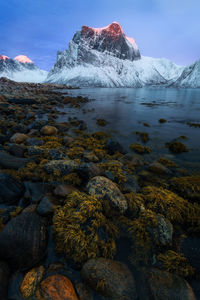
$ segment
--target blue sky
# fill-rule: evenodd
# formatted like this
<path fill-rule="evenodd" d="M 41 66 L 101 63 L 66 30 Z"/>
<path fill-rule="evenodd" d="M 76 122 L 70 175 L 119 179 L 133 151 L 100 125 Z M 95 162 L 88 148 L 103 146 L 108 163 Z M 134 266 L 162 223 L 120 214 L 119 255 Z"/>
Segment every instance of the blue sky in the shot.
<path fill-rule="evenodd" d="M 26 55 L 36 63 L 41 68 L 49 70 L 55 62 L 57 51 L 66 49 L 75 32 L 80 29 L 82 25 L 88 25 L 92 27 L 103 27 L 115 21 L 119 22 L 127 35 L 133 37 L 136 41 L 143 55 L 155 57 L 164 57 L 170 59 L 178 64 L 186 65 L 191 63 L 200 58 L 200 0 L 97 0 L 0 0 L 0 53 L 12 57 L 22 54 Z"/>

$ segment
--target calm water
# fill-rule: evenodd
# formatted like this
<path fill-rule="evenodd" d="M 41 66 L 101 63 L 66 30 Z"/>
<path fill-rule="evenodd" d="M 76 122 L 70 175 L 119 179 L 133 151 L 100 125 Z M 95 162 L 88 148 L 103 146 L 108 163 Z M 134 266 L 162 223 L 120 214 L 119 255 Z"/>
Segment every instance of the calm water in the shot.
<path fill-rule="evenodd" d="M 189 161 L 189 167 L 200 172 L 200 128 L 189 127 L 186 122 L 200 123 L 200 89 L 185 89 L 143 88 L 139 89 L 127 88 L 84 88 L 86 89 L 72 90 L 68 93 L 73 96 L 86 96 L 94 101 L 87 103 L 82 107 L 86 110 L 86 114 L 82 110 L 65 108 L 66 115 L 59 118 L 59 121 L 66 121 L 69 116 L 78 118 L 86 121 L 89 131 L 93 131 L 104 130 L 110 132 L 128 149 L 129 144 L 137 141 L 136 131 L 149 132 L 150 140 L 147 145 L 153 148 L 153 154 L 149 155 L 149 159 L 152 159 L 159 154 L 175 160 L 186 166 Z M 165 143 L 184 135 L 188 138 L 182 141 L 189 147 L 190 152 L 176 155 L 172 154 L 165 147 Z M 104 118 L 108 123 L 105 127 L 101 127 L 95 124 L 98 118 Z M 168 121 L 162 125 L 157 121 L 162 117 Z M 144 127 L 143 122 L 149 123 L 150 127 Z"/>

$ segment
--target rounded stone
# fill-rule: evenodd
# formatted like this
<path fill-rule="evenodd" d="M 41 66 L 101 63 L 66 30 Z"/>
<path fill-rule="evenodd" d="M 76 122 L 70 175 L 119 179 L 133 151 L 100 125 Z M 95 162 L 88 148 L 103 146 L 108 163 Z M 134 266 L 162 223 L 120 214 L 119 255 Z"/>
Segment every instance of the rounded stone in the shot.
<path fill-rule="evenodd" d="M 45 127 L 44 125 L 41 129 L 41 133 L 44 135 L 52 136 L 57 134 L 58 131 L 56 127 L 47 125 Z"/>
<path fill-rule="evenodd" d="M 88 191 L 90 195 L 96 196 L 96 197 L 104 202 L 108 201 L 111 208 L 123 214 L 127 209 L 127 202 L 124 196 L 121 192 L 117 186 L 117 185 L 107 178 L 102 176 L 96 176 L 90 180 L 87 186 Z"/>
<path fill-rule="evenodd" d="M 86 282 L 90 287 L 104 296 L 109 297 L 113 299 L 130 299 L 132 300 L 137 299 L 136 284 L 131 272 L 126 265 L 117 261 L 101 258 L 97 258 L 95 259 L 91 259 L 84 264 L 81 272 L 81 276 L 84 282 Z"/>
<path fill-rule="evenodd" d="M 79 300 L 76 294 L 75 290 L 71 281 L 66 277 L 60 274 L 56 274 L 48 277 L 41 282 L 36 292 L 36 298 L 40 300 Z"/>
<path fill-rule="evenodd" d="M 27 269 L 31 267 L 42 259 L 45 254 L 47 245 L 47 231 L 43 221 L 41 217 L 35 213 L 31 212 L 24 212 L 9 221 L 0 234 L 0 257 L 8 262 L 9 265 L 15 269 Z"/>

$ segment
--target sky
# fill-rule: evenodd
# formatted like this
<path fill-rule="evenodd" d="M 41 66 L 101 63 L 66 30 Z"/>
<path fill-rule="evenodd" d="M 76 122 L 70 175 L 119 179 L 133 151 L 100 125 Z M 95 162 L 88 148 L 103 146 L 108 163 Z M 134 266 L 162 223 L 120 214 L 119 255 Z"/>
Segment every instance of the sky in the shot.
<path fill-rule="evenodd" d="M 35 62 L 36 65 L 45 70 L 50 70 L 56 61 L 57 50 L 62 51 L 68 48 L 68 44 L 77 30 L 80 30 L 82 25 L 87 25 L 93 27 L 103 27 L 115 21 L 120 23 L 123 29 L 127 35 L 135 39 L 142 55 L 154 57 L 167 58 L 180 65 L 187 65 L 192 63 L 196 60 L 200 59 L 200 0 L 95 0 L 0 0 L 0 54 L 6 55 L 12 58 L 18 55 L 25 55 Z"/>

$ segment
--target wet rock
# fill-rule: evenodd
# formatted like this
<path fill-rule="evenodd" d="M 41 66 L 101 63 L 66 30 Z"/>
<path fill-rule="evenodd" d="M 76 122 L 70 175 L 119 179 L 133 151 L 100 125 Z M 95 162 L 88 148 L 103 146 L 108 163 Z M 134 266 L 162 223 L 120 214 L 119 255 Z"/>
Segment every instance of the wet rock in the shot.
<path fill-rule="evenodd" d="M 84 282 L 85 282 L 93 289 L 103 295 L 107 297 L 111 297 L 113 299 L 125 299 L 132 300 L 137 299 L 137 295 L 135 281 L 130 271 L 126 265 L 119 262 L 102 258 L 92 259 L 85 263 L 81 271 L 81 276 Z"/>
<path fill-rule="evenodd" d="M 27 150 L 29 156 L 33 156 L 37 155 L 40 156 L 44 154 L 45 152 L 46 151 L 38 146 L 29 146 Z"/>
<path fill-rule="evenodd" d="M 22 145 L 14 144 L 9 144 L 9 146 L 8 150 L 11 155 L 15 155 L 14 156 L 23 158 L 24 157 L 25 149 Z"/>
<path fill-rule="evenodd" d="M 112 139 L 109 139 L 106 144 L 106 149 L 110 155 L 112 155 L 117 152 L 124 154 L 125 154 L 125 152 L 121 144 L 118 142 Z"/>
<path fill-rule="evenodd" d="M 9 169 L 13 169 L 18 170 L 19 168 L 23 168 L 30 160 L 26 158 L 22 158 L 16 157 L 12 155 L 11 155 L 4 151 L 0 151 L 0 165 L 2 168 Z"/>
<path fill-rule="evenodd" d="M 24 193 L 24 187 L 23 183 L 22 183 L 11 176 L 7 174 L 1 173 L 0 174 L 0 203 L 1 203 L 9 205 L 17 203 L 23 195 Z"/>
<path fill-rule="evenodd" d="M 56 127 L 47 125 L 41 128 L 41 134 L 50 136 L 55 135 L 56 135 L 58 131 Z"/>
<path fill-rule="evenodd" d="M 10 271 L 8 266 L 5 262 L 1 261 L 0 262 L 0 299 L 3 300 L 7 300 L 8 294 L 8 287 Z"/>
<path fill-rule="evenodd" d="M 170 221 L 161 216 L 157 215 L 158 225 L 155 227 L 147 227 L 147 230 L 150 234 L 152 238 L 154 243 L 158 245 L 164 246 L 168 245 L 172 242 L 173 228 L 173 227 Z"/>
<path fill-rule="evenodd" d="M 90 178 L 100 175 L 102 172 L 99 167 L 95 164 L 91 162 L 92 163 L 85 163 L 78 165 L 78 166 L 77 170 L 79 175 L 84 181 L 88 181 Z"/>
<path fill-rule="evenodd" d="M 44 141 L 41 140 L 36 138 L 28 138 L 26 141 L 26 145 L 31 146 L 40 146 L 44 144 Z"/>
<path fill-rule="evenodd" d="M 141 299 L 164 300 L 169 300 L 167 299 L 176 300 L 197 300 L 191 287 L 186 280 L 174 274 L 161 270 L 154 268 L 141 272 L 143 273 L 145 285 L 138 286 L 142 295 Z"/>
<path fill-rule="evenodd" d="M 25 188 L 25 198 L 28 198 L 32 204 L 40 202 L 42 198 L 43 198 L 46 193 L 51 191 L 51 185 L 47 184 L 45 184 L 38 182 L 24 182 Z"/>
<path fill-rule="evenodd" d="M 36 292 L 36 298 L 42 300 L 79 300 L 74 289 L 73 285 L 70 280 L 66 277 L 62 275 L 58 274 L 56 274 L 48 277 L 41 282 Z"/>
<path fill-rule="evenodd" d="M 155 162 L 151 164 L 148 168 L 149 171 L 154 173 L 157 174 L 163 175 L 167 174 L 165 175 L 169 174 L 167 175 L 171 174 L 171 171 L 165 166 L 158 162 Z"/>
<path fill-rule="evenodd" d="M 77 189 L 73 186 L 65 184 L 61 184 L 59 185 L 55 188 L 53 192 L 55 196 L 64 197 L 65 197 L 69 194 L 75 191 L 77 191 Z"/>
<path fill-rule="evenodd" d="M 28 136 L 22 133 L 15 133 L 10 139 L 11 142 L 14 143 L 19 144 L 25 142 L 28 137 L 26 137 Z"/>
<path fill-rule="evenodd" d="M 45 269 L 44 268 L 43 266 L 39 266 L 41 267 L 31 269 L 30 271 L 26 273 L 24 277 L 20 287 L 20 291 L 22 295 L 24 298 L 28 298 L 34 295 L 36 288 L 38 284 L 42 279 L 43 274 Z"/>
<path fill-rule="evenodd" d="M 42 259 L 45 253 L 47 245 L 47 231 L 42 219 L 42 218 L 35 213 L 24 212 L 19 215 L 11 220 L 4 228 L 0 234 L 0 257 L 5 260 L 8 261 L 9 265 L 15 269 L 24 269 L 29 268 L 35 264 Z"/>
<path fill-rule="evenodd" d="M 87 162 L 94 162 L 95 163 L 99 161 L 98 157 L 94 154 L 90 152 L 86 154 L 84 154 L 84 160 Z"/>
<path fill-rule="evenodd" d="M 79 298 L 79 300 L 94 300 L 94 298 L 90 289 L 85 286 L 82 282 L 79 282 L 75 284 L 75 288 L 78 296 Z"/>
<path fill-rule="evenodd" d="M 63 153 L 63 152 L 56 149 L 50 149 L 49 151 L 49 155 L 52 160 L 60 160 L 66 158 L 66 154 Z"/>
<path fill-rule="evenodd" d="M 121 213 L 124 213 L 127 209 L 127 202 L 124 196 L 120 191 L 116 184 L 107 178 L 102 176 L 96 176 L 90 180 L 87 186 L 88 191 L 90 195 L 93 195 L 104 202 L 108 201 L 109 204 L 111 208 Z"/>
<path fill-rule="evenodd" d="M 39 215 L 43 216 L 47 216 L 53 213 L 55 208 L 54 200 L 52 196 L 51 195 L 47 195 L 43 197 L 37 208 L 37 211 Z"/>
<path fill-rule="evenodd" d="M 53 160 L 44 165 L 44 169 L 49 173 L 52 174 L 57 171 L 59 171 L 61 175 L 66 175 L 73 172 L 78 169 L 78 163 L 77 163 L 73 160 L 65 159 L 63 160 Z"/>
<path fill-rule="evenodd" d="M 37 205 L 35 204 L 31 205 L 30 205 L 23 209 L 23 213 L 35 213 L 37 209 Z"/>

